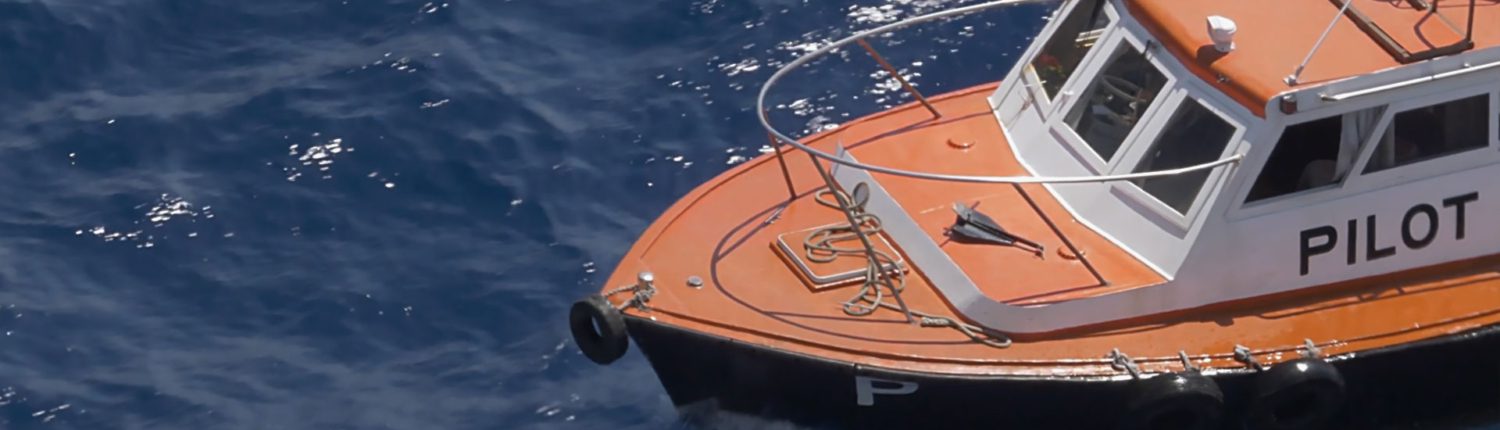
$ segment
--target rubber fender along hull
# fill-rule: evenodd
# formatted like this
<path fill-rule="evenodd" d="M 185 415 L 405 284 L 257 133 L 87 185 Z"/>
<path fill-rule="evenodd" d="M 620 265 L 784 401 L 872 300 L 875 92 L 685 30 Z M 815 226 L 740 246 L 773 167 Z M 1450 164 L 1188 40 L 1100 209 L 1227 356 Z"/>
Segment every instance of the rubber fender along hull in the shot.
<path fill-rule="evenodd" d="M 1072 428 L 1117 429 L 1140 382 L 1120 379 L 982 377 L 904 372 L 864 366 L 775 350 L 673 327 L 640 317 L 626 316 L 628 331 L 654 368 L 661 383 L 688 422 L 711 418 L 714 413 L 729 412 L 818 428 L 930 428 L 939 422 L 943 428 L 1027 429 Z M 1346 401 L 1326 428 L 1382 428 L 1409 422 L 1437 420 L 1495 410 L 1500 406 L 1500 326 L 1488 326 L 1477 330 L 1330 360 L 1345 381 Z M 1256 393 L 1256 373 L 1249 370 L 1208 374 L 1223 392 L 1223 429 L 1241 429 Z"/>

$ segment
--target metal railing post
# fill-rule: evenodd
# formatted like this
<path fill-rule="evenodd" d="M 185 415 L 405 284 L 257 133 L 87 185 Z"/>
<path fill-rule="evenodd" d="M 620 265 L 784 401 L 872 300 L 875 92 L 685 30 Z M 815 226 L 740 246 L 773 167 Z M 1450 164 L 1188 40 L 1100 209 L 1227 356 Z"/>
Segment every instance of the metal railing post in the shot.
<path fill-rule="evenodd" d="M 767 134 L 784 178 L 789 194 L 789 201 L 796 199 L 797 194 L 790 175 L 788 166 L 781 151 L 782 147 L 782 143 L 775 135 L 768 132 Z"/>
<path fill-rule="evenodd" d="M 855 41 L 865 50 L 892 76 L 897 80 L 904 89 L 914 97 L 928 110 L 932 113 L 935 118 L 942 118 L 941 113 L 919 92 L 889 63 L 868 43 L 862 38 Z"/>

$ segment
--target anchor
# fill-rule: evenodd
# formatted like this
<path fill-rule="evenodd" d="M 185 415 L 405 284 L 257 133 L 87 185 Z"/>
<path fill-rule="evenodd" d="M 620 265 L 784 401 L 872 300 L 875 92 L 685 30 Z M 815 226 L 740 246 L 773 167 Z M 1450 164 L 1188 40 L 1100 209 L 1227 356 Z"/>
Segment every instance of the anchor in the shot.
<path fill-rule="evenodd" d="M 1032 252 L 1040 257 L 1044 252 L 1044 247 L 1036 242 L 1023 238 L 1008 232 L 990 217 L 960 202 L 954 202 L 953 209 L 957 216 L 955 224 L 948 229 L 949 235 L 960 241 L 969 241 L 1019 247 Z"/>

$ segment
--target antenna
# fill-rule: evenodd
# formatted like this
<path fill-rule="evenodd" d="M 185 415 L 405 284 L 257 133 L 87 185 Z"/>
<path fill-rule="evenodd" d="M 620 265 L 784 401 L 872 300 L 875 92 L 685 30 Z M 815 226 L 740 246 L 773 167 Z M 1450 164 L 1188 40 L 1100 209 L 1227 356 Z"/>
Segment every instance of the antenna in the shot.
<path fill-rule="evenodd" d="M 1344 3 L 1337 15 L 1331 21 L 1304 59 L 1297 67 L 1292 74 L 1287 76 L 1284 81 L 1290 86 L 1294 86 L 1298 84 L 1298 80 L 1303 71 L 1314 55 L 1336 24 L 1353 4 L 1353 0 L 1344 0 Z"/>

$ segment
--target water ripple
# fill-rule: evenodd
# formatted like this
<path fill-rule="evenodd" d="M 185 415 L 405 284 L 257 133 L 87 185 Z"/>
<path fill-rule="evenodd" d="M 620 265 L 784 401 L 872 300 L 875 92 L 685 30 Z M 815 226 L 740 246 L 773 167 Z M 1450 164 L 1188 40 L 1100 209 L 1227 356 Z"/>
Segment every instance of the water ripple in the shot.
<path fill-rule="evenodd" d="M 772 150 L 754 118 L 751 102 L 762 80 L 797 56 L 864 28 L 972 0 L 771 1 L 669 0 L 660 2 L 355 0 L 206 2 L 182 0 L 44 0 L 0 3 L 0 49 L 7 53 L 0 95 L 10 108 L 0 121 L 0 201 L 0 288 L 0 426 L 9 429 L 594 429 L 686 428 L 642 356 L 635 352 L 609 367 L 594 366 L 572 346 L 562 317 L 573 300 L 597 289 L 640 232 L 675 199 L 726 169 Z M 1051 6 L 966 17 L 871 40 L 902 75 L 933 94 L 999 78 Z M 777 124 L 807 133 L 910 99 L 862 50 L 844 50 L 793 75 L 770 101 Z M 793 428 L 726 413 L 706 428 Z"/>

